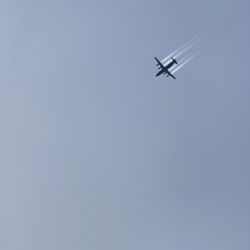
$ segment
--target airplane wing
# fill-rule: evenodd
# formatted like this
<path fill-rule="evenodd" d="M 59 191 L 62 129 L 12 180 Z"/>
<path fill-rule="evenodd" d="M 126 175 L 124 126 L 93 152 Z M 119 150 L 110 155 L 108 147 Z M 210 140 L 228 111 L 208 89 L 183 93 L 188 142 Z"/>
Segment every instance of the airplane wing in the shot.
<path fill-rule="evenodd" d="M 159 65 L 161 69 L 164 69 L 165 68 L 163 64 L 159 61 L 157 57 L 155 57 L 155 59 L 157 62 L 156 66 L 158 66 Z"/>
<path fill-rule="evenodd" d="M 171 75 L 170 71 L 168 76 L 170 76 L 175 79 L 177 78 L 172 74 Z"/>
<path fill-rule="evenodd" d="M 170 76 L 175 79 L 177 78 L 172 74 L 171 73 L 171 72 L 167 70 L 166 74 L 167 73 L 168 74 L 167 77 Z"/>

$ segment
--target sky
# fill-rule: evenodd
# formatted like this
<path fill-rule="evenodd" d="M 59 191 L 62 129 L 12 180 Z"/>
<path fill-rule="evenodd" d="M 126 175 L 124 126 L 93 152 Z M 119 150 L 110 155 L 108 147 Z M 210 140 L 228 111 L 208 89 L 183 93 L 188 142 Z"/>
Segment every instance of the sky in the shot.
<path fill-rule="evenodd" d="M 250 97 L 250 74 L 249 67 L 250 47 L 249 15 L 250 5 L 248 0 L 178 0 L 174 1 L 152 0 L 105 1 L 57 0 L 30 1 L 2 0 L 0 4 L 0 152 L 0 249 L 5 250 L 157 250 L 194 250 L 249 249 L 250 211 L 249 191 L 250 161 L 250 119 L 249 115 Z M 204 51 L 175 73 L 176 80 L 164 76 L 156 77 L 155 55 L 161 60 L 207 26 L 211 27 L 212 35 L 216 40 Z"/>

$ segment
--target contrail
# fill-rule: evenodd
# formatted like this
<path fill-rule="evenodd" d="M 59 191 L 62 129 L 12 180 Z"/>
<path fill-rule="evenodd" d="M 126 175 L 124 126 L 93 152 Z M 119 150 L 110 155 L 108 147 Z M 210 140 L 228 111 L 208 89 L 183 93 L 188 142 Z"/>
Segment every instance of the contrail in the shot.
<path fill-rule="evenodd" d="M 187 42 L 181 46 L 169 55 L 161 61 L 163 63 L 170 58 L 180 51 L 183 50 L 188 42 Z"/>
<path fill-rule="evenodd" d="M 189 49 L 200 42 L 201 41 L 205 39 L 206 37 L 211 36 L 212 33 L 214 33 L 214 26 L 218 26 L 218 20 L 216 19 L 214 20 L 213 18 L 213 22 L 212 22 L 206 26 L 206 28 L 201 31 L 197 34 L 192 37 L 191 39 L 186 42 L 173 52 L 161 61 L 163 65 L 164 63 L 165 65 L 168 61 L 169 62 L 170 57 L 178 57 L 184 53 L 188 51 L 188 49 Z M 218 30 L 218 27 L 217 28 Z"/>
<path fill-rule="evenodd" d="M 163 64 L 167 63 L 165 62 L 171 58 L 169 57 L 174 57 L 172 56 L 178 57 L 184 53 L 189 49 L 199 42 L 200 41 L 205 38 L 205 36 L 210 32 L 206 30 L 205 30 L 194 36 L 173 52 L 161 61 Z"/>
<path fill-rule="evenodd" d="M 174 73 L 181 69 L 181 68 L 189 62 L 199 54 L 203 51 L 203 50 L 204 49 L 200 50 L 195 53 L 190 57 L 184 61 L 181 65 L 173 70 L 172 73 Z"/>
<path fill-rule="evenodd" d="M 199 40 L 198 40 L 193 43 L 189 45 L 181 50 L 179 50 L 179 51 L 176 55 L 174 52 L 170 55 L 168 60 L 164 60 L 166 61 L 162 64 L 165 66 L 169 63 L 170 63 L 171 59 L 169 58 L 172 57 L 174 55 L 175 58 L 179 57 L 181 55 L 186 52 L 192 47 L 196 44 L 197 44 Z"/>
<path fill-rule="evenodd" d="M 176 58 L 178 57 L 189 50 L 190 48 L 196 44 L 197 43 L 193 43 L 193 44 L 188 45 L 190 46 L 184 47 L 184 48 L 180 50 L 179 48 L 178 51 L 176 50 L 178 52 L 176 55 L 176 52 L 171 53 L 168 57 L 164 59 L 164 62 L 162 62 L 165 67 L 169 62 L 170 64 L 171 60 L 170 58 L 174 56 Z"/>
<path fill-rule="evenodd" d="M 178 61 L 179 65 L 183 65 L 181 64 L 193 55 L 195 51 L 192 51 L 194 52 L 190 53 L 180 60 Z"/>
<path fill-rule="evenodd" d="M 191 40 L 185 43 L 169 55 L 161 61 L 163 64 L 168 63 L 169 59 L 175 55 L 176 56 L 174 57 L 178 57 L 176 55 L 178 55 L 178 56 L 182 54 L 186 51 L 191 47 L 193 46 L 193 42 L 192 44 L 188 44 L 191 43 Z"/>
<path fill-rule="evenodd" d="M 197 50 L 192 51 L 192 52 L 187 54 L 186 56 L 179 60 L 178 59 L 178 64 L 179 65 L 175 64 L 170 68 L 170 71 L 175 72 L 177 71 L 177 68 L 182 67 L 182 64 L 186 64 L 188 62 L 196 56 L 206 48 L 208 47 L 208 44 L 207 44 L 203 46 L 197 51 Z M 163 66 L 165 66 L 169 63 L 167 63 Z M 173 71 L 171 70 L 175 69 L 175 71 Z"/>
<path fill-rule="evenodd" d="M 187 51 L 198 43 L 203 39 L 204 39 L 207 34 L 207 33 L 201 36 L 195 41 L 191 44 L 186 47 L 178 53 L 174 56 L 177 57 L 178 57 Z"/>
<path fill-rule="evenodd" d="M 174 64 L 169 70 L 172 74 L 176 72 L 193 59 L 203 51 L 208 48 L 211 44 L 213 42 L 218 38 L 221 33 L 221 28 L 222 28 L 219 22 L 218 18 L 215 19 L 214 18 L 212 23 L 211 23 L 204 29 L 187 41 L 173 52 L 161 61 L 161 62 L 164 66 L 168 65 L 171 61 L 170 57 L 175 57 L 173 58 L 177 59 L 178 65 Z"/>
<path fill-rule="evenodd" d="M 189 55 L 185 57 L 181 60 L 180 60 L 179 64 L 180 62 L 180 66 L 179 66 L 172 71 L 171 73 L 175 73 L 176 72 L 180 69 L 186 64 L 196 57 L 199 54 L 209 47 L 209 46 L 211 43 L 211 42 L 207 44 L 194 53 L 195 54 Z"/>

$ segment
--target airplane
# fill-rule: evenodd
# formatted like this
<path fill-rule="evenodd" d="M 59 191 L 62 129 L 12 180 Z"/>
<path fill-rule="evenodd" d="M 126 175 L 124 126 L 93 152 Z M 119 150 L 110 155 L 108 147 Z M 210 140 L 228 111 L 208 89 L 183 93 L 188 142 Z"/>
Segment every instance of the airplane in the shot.
<path fill-rule="evenodd" d="M 162 74 L 167 74 L 167 77 L 170 76 L 174 78 L 175 79 L 176 79 L 174 75 L 173 76 L 169 70 L 174 64 L 177 64 L 178 66 L 177 60 L 172 57 L 171 56 L 172 61 L 173 62 L 171 62 L 165 66 L 159 61 L 157 57 L 155 57 L 155 59 L 157 62 L 156 66 L 159 66 L 160 71 L 156 74 L 156 77 Z"/>

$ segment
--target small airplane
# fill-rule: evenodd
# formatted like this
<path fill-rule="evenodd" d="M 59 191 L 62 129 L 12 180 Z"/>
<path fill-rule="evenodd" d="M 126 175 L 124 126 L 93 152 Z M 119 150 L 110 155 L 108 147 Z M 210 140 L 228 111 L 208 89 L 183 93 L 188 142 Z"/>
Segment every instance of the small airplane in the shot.
<path fill-rule="evenodd" d="M 172 61 L 168 64 L 165 66 L 159 61 L 157 57 L 155 57 L 155 59 L 157 62 L 156 66 L 159 66 L 160 71 L 156 74 L 156 77 L 162 74 L 167 74 L 167 77 L 170 76 L 174 78 L 175 79 L 176 79 L 174 75 L 173 76 L 169 70 L 174 64 L 177 64 L 178 66 L 177 60 L 172 57 L 171 56 Z"/>

